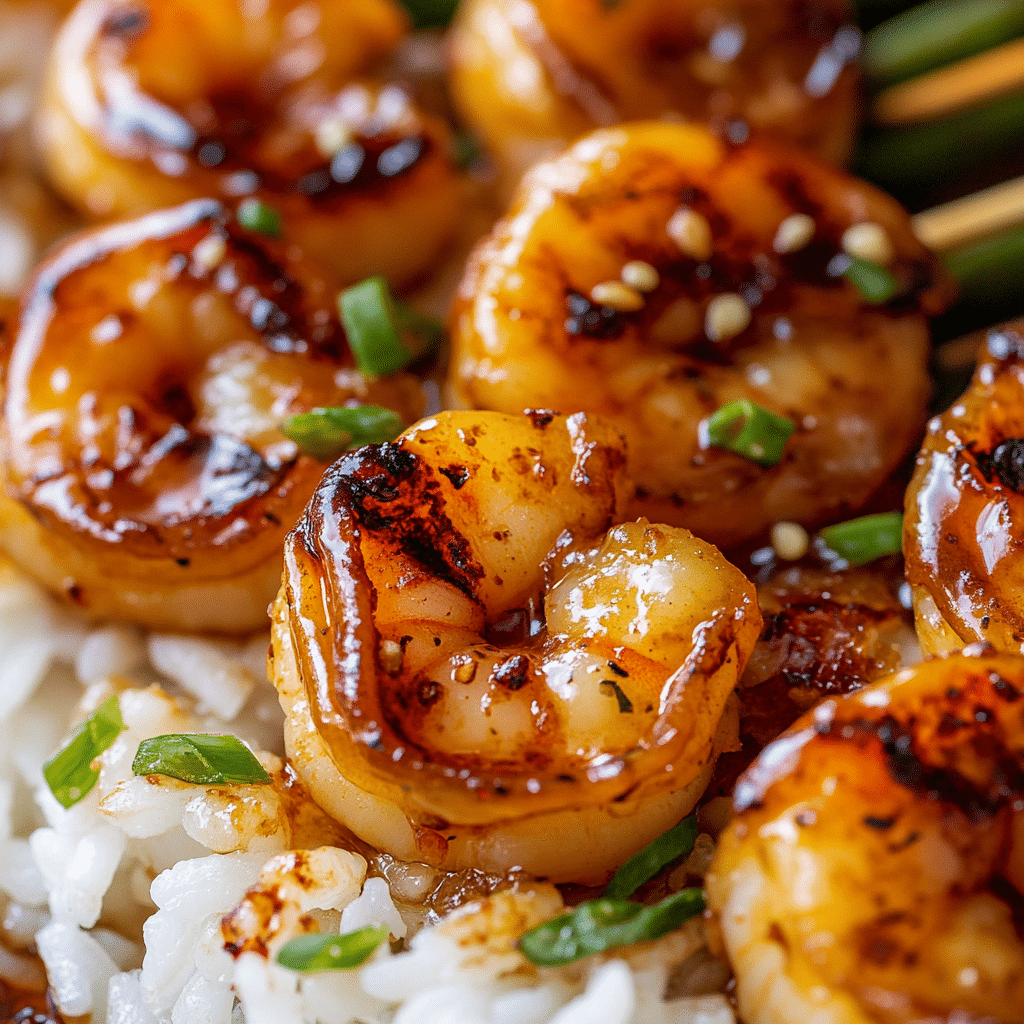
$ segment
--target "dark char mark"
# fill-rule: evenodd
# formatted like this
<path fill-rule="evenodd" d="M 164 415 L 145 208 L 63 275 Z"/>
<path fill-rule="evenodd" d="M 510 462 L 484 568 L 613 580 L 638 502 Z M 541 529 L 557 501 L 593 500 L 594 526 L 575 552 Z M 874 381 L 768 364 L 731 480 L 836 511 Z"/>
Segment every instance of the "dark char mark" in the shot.
<path fill-rule="evenodd" d="M 1008 438 L 1002 442 L 989 453 L 975 451 L 973 453 L 980 471 L 989 483 L 997 482 L 1017 494 L 1024 493 L 1024 438 Z"/>
<path fill-rule="evenodd" d="M 400 441 L 368 446 L 344 456 L 338 463 L 334 479 L 337 490 L 344 494 L 362 527 L 380 535 L 386 545 L 395 547 L 433 574 L 453 584 L 472 598 L 476 584 L 484 575 L 484 569 L 473 559 L 469 542 L 455 527 L 448 516 L 439 481 L 426 464 Z"/>

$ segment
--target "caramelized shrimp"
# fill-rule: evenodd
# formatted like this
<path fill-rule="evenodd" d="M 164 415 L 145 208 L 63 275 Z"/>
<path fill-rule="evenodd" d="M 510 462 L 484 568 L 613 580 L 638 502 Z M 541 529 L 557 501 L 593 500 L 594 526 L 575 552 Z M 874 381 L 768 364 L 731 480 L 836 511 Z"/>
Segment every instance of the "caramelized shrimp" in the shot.
<path fill-rule="evenodd" d="M 392 406 L 409 421 L 422 414 L 422 390 L 416 378 L 402 374 L 371 383 L 354 369 L 328 284 L 314 270 L 262 237 L 240 230 L 216 201 L 204 200 L 78 235 L 40 266 L 23 296 L 18 317 L 8 324 L 4 398 L 0 428 L 0 544 L 25 571 L 97 615 L 125 618 L 160 627 L 240 633 L 260 627 L 279 583 L 282 541 L 312 493 L 324 467 L 299 453 L 278 429 L 284 416 L 316 406 L 363 402 Z"/>
<path fill-rule="evenodd" d="M 418 109 L 401 89 L 365 77 L 398 43 L 407 26 L 406 17 L 394 0 L 347 0 L 337 3 L 273 0 L 258 4 L 221 0 L 84 0 L 64 25 L 52 53 L 39 121 L 40 146 L 54 183 L 76 205 L 93 217 L 128 216 L 210 195 L 229 202 L 255 195 L 278 211 L 285 234 L 348 281 L 383 272 L 395 283 L 408 282 L 428 269 L 454 229 L 460 195 L 447 130 L 440 120 Z"/>
<path fill-rule="evenodd" d="M 626 491 L 622 439 L 610 425 L 586 417 L 534 412 L 525 416 L 447 412 L 413 427 L 395 443 L 359 449 L 331 467 L 286 545 L 284 584 L 273 611 L 272 669 L 286 715 L 286 745 L 293 764 L 320 804 L 361 838 L 401 859 L 504 873 L 514 866 L 553 880 L 595 881 L 688 812 L 706 785 L 723 734 L 723 710 L 761 628 L 753 588 L 715 549 L 680 529 L 637 522 L 619 525 Z"/>
<path fill-rule="evenodd" d="M 921 308 L 935 309 L 945 298 L 933 259 L 914 238 L 905 211 L 875 189 L 801 155 L 756 145 L 728 146 L 700 127 L 649 122 L 595 133 L 527 176 L 514 207 L 474 254 L 453 313 L 452 394 L 460 405 L 511 412 L 531 405 L 611 416 L 629 441 L 629 472 L 640 488 L 630 513 L 688 528 L 723 547 L 757 536 L 780 519 L 815 525 L 861 507 L 917 442 L 926 417 L 928 329 Z M 707 421 L 720 407 L 744 398 L 792 421 L 796 428 L 778 465 L 765 467 L 732 452 L 707 447 Z M 844 247 L 885 261 L 897 294 L 887 304 L 873 305 L 841 272 L 852 263 Z"/>
<path fill-rule="evenodd" d="M 711 907 L 718 916 L 726 949 L 735 970 L 740 1016 L 749 1024 L 791 1024 L 802 1019 L 828 1024 L 896 1024 L 947 1021 L 1024 1022 L 1024 947 L 1019 918 L 1024 892 L 1024 659 L 1016 655 L 990 655 L 978 646 L 972 654 L 927 662 L 852 695 L 827 701 L 767 748 L 738 785 L 735 796 L 736 818 L 722 838 L 706 883 Z"/>
<path fill-rule="evenodd" d="M 745 138 L 751 132 L 789 141 L 839 163 L 852 151 L 859 99 L 856 60 L 861 38 L 846 0 L 717 0 L 712 4 L 683 0 L 633 0 L 614 4 L 603 0 L 470 0 L 462 5 L 453 35 L 453 93 L 466 119 L 482 134 L 509 175 L 515 179 L 535 161 L 552 156 L 587 131 L 625 121 L 672 115 L 708 125 L 733 139 Z"/>
<path fill-rule="evenodd" d="M 968 390 L 947 412 L 931 421 L 906 498 L 904 541 L 908 582 L 912 585 L 918 632 L 923 648 L 930 653 L 943 653 L 983 639 L 1003 651 L 1024 651 L 1024 374 L 1024 320 L 990 332 L 987 347 Z"/>

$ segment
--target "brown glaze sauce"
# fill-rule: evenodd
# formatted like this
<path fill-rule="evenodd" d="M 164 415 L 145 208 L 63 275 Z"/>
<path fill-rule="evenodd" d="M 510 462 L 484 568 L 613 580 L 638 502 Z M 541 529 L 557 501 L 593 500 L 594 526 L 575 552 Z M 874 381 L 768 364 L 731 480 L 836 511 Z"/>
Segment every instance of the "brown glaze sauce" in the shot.
<path fill-rule="evenodd" d="M 967 393 L 930 424 L 907 495 L 904 546 L 907 553 L 907 580 L 929 594 L 944 619 L 964 642 L 987 640 L 1002 650 L 1020 650 L 1024 640 L 1024 602 L 1020 597 L 1024 548 L 1024 414 L 1024 320 L 990 332 L 986 347 Z"/>
<path fill-rule="evenodd" d="M 920 308 L 937 313 L 947 301 L 948 287 L 933 258 L 921 248 L 903 250 L 889 269 L 897 283 L 897 294 L 883 306 L 868 306 L 843 276 L 851 261 L 843 252 L 841 237 L 849 225 L 847 210 L 825 200 L 811 168 L 784 162 L 776 153 L 752 151 L 743 145 L 732 146 L 718 174 L 730 174 L 730 166 L 750 165 L 788 206 L 813 218 L 816 232 L 809 243 L 796 251 L 780 254 L 753 237 L 747 228 L 718 204 L 712 190 L 685 180 L 672 186 L 680 205 L 701 214 L 711 226 L 715 250 L 709 259 L 701 260 L 653 247 L 631 249 L 630 258 L 648 261 L 658 272 L 661 284 L 639 312 L 623 313 L 598 304 L 569 286 L 565 293 L 565 334 L 595 340 L 617 340 L 625 333 L 647 336 L 669 306 L 683 297 L 699 304 L 721 293 L 739 293 L 760 319 L 780 319 L 808 298 L 808 288 L 830 293 L 856 317 L 857 307 L 883 310 L 895 316 L 914 313 Z M 683 346 L 696 362 L 727 367 L 730 353 L 756 343 L 755 333 L 747 330 L 729 342 L 711 341 L 703 335 Z M 602 198 L 562 196 L 569 205 L 583 212 Z M 624 202 L 641 204 L 644 198 L 640 190 L 625 195 Z"/>
<path fill-rule="evenodd" d="M 330 211 L 355 194 L 371 196 L 385 192 L 393 181 L 429 159 L 438 142 L 423 130 L 399 131 L 371 118 L 363 127 L 350 133 L 350 140 L 331 158 L 319 152 L 310 133 L 289 122 L 296 106 L 304 102 L 269 73 L 257 76 L 244 88 L 222 89 L 185 111 L 155 95 L 119 89 L 114 94 L 101 89 L 106 140 L 113 150 L 145 155 L 157 168 L 185 155 L 190 165 L 189 175 L 197 174 L 210 183 L 207 187 L 226 198 L 265 190 L 277 194 L 289 193 L 306 199 L 319 210 Z M 101 53 L 111 49 L 130 66 L 135 48 L 146 43 L 146 34 L 154 29 L 149 6 L 140 4 L 113 10 L 100 24 L 97 43 Z M 307 100 L 329 114 L 327 97 L 313 91 Z"/>

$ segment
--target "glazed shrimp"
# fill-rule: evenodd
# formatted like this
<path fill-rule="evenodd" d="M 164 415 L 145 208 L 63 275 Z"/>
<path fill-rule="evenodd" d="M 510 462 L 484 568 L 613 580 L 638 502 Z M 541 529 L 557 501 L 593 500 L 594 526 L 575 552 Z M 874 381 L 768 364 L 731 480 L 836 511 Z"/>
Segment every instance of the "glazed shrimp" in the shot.
<path fill-rule="evenodd" d="M 635 522 L 620 525 L 626 488 L 622 440 L 612 426 L 582 416 L 446 413 L 413 427 L 395 443 L 359 449 L 330 468 L 286 547 L 284 583 L 273 612 L 272 670 L 286 715 L 286 745 L 293 764 L 322 806 L 365 841 L 401 859 L 504 873 L 514 866 L 551 880 L 601 881 L 613 867 L 686 814 L 706 785 L 721 740 L 723 709 L 761 628 L 753 588 L 715 549 L 680 529 Z"/>
<path fill-rule="evenodd" d="M 474 253 L 454 310 L 450 388 L 457 404 L 509 412 L 533 406 L 610 415 L 629 440 L 629 472 L 640 489 L 630 512 L 687 528 L 721 546 L 738 544 L 783 519 L 816 524 L 861 507 L 917 442 L 926 417 L 928 330 L 921 308 L 934 309 L 944 298 L 933 259 L 913 237 L 908 217 L 893 201 L 870 187 L 806 157 L 756 145 L 728 147 L 702 128 L 648 122 L 595 133 L 527 176 L 514 207 Z M 768 467 L 706 444 L 707 421 L 722 405 L 746 398 L 796 424 L 779 465 Z M 885 261 L 901 297 L 875 306 L 837 272 L 851 263 L 844 246 Z"/>
<path fill-rule="evenodd" d="M 460 192 L 444 123 L 418 108 L 401 89 L 365 77 L 398 43 L 407 26 L 406 17 L 394 0 L 347 0 L 337 3 L 278 0 L 258 5 L 229 0 L 84 0 L 64 25 L 53 51 L 38 124 L 42 153 L 55 184 L 77 206 L 92 217 L 127 216 L 210 195 L 231 203 L 255 195 L 277 210 L 285 234 L 349 282 L 381 272 L 400 285 L 431 267 L 455 226 Z"/>
<path fill-rule="evenodd" d="M 581 0 L 471 0 L 463 5 L 453 33 L 453 94 L 467 121 L 481 133 L 513 181 L 536 160 L 553 156 L 585 132 L 625 121 L 670 115 L 709 125 L 732 138 L 745 138 L 750 131 L 791 142 L 840 163 L 851 153 L 859 101 L 856 62 L 861 38 L 846 0 L 717 0 L 712 4 L 690 0 L 630 0 L 624 3 Z"/>
<path fill-rule="evenodd" d="M 1015 655 L 986 655 L 979 646 L 974 654 L 927 662 L 849 696 L 827 701 L 766 749 L 735 790 L 736 818 L 723 836 L 706 884 L 736 976 L 740 1016 L 750 1024 L 788 1024 L 800 1020 L 840 1024 L 976 1020 L 1012 1022 L 1024 1021 L 1024 947 L 1018 918 L 1024 886 L 1024 743 L 1020 704 L 1024 690 L 1024 659 Z"/>
<path fill-rule="evenodd" d="M 320 405 L 370 403 L 391 406 L 409 422 L 422 413 L 421 385 L 406 373 L 371 383 L 355 370 L 327 281 L 264 237 L 241 231 L 216 201 L 205 200 L 78 235 L 41 265 L 25 291 L 18 316 L 8 324 L 4 398 L 0 428 L 0 544 L 24 570 L 93 613 L 162 627 L 239 633 L 261 627 L 279 582 L 282 542 L 317 484 L 323 465 L 299 453 L 278 429 L 284 416 Z"/>
<path fill-rule="evenodd" d="M 1024 320 L 989 332 L 987 347 L 966 393 L 929 427 L 906 498 L 904 542 L 908 581 L 913 589 L 915 613 L 921 644 L 928 653 L 943 653 L 983 639 L 1003 651 L 1024 651 L 1024 461 Z"/>

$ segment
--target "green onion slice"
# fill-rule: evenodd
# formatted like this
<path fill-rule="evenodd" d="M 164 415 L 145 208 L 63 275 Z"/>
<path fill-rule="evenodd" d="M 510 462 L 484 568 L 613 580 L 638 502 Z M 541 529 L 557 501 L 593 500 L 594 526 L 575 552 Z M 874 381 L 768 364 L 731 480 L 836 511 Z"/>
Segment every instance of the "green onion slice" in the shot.
<path fill-rule="evenodd" d="M 868 79 L 875 87 L 914 77 L 927 71 L 980 53 L 1024 34 L 1024 7 L 1019 0 L 931 0 L 895 16 L 872 30 L 864 38 L 863 61 Z"/>
<path fill-rule="evenodd" d="M 248 197 L 239 204 L 236 213 L 236 218 L 240 226 L 248 230 L 276 238 L 281 236 L 281 224 L 280 217 L 276 210 L 255 197 Z"/>
<path fill-rule="evenodd" d="M 299 447 L 303 453 L 323 461 L 331 461 L 353 447 L 393 440 L 405 427 L 395 411 L 380 406 L 364 405 L 355 407 L 320 407 L 288 417 L 281 425 L 282 432 Z"/>
<path fill-rule="evenodd" d="M 897 512 L 870 515 L 825 528 L 818 533 L 827 546 L 853 566 L 860 566 L 885 556 L 899 553 L 902 549 L 902 537 L 903 515 Z"/>
<path fill-rule="evenodd" d="M 284 967 L 304 974 L 320 972 L 351 969 L 364 963 L 388 937 L 389 930 L 387 925 L 382 924 L 377 926 L 368 926 L 345 935 L 313 934 L 303 935 L 291 940 L 282 947 L 277 956 L 277 962 Z"/>
<path fill-rule="evenodd" d="M 377 276 L 366 279 L 341 293 L 338 300 L 340 316 L 358 369 L 368 376 L 379 377 L 395 372 L 439 345 L 444 330 L 438 321 L 420 314 L 394 299 L 385 278 Z"/>
<path fill-rule="evenodd" d="M 795 423 L 745 399 L 727 404 L 714 413 L 707 422 L 708 442 L 711 446 L 728 449 L 764 466 L 773 466 L 780 463 L 785 445 L 795 429 Z"/>
<path fill-rule="evenodd" d="M 697 818 L 695 814 L 688 817 L 637 853 L 619 868 L 602 894 L 602 898 L 608 900 L 626 900 L 641 886 L 654 877 L 669 864 L 678 859 L 687 856 L 692 852 L 698 832 Z"/>
<path fill-rule="evenodd" d="M 582 903 L 572 911 L 528 931 L 520 939 L 519 948 L 530 962 L 540 966 L 559 966 L 598 952 L 660 937 L 678 927 L 685 921 L 703 911 L 705 904 L 704 893 L 698 889 L 685 889 L 650 907 L 635 902 L 601 899 Z"/>
<path fill-rule="evenodd" d="M 43 775 L 54 797 L 66 808 L 70 808 L 88 794 L 98 780 L 99 772 L 91 767 L 93 760 L 110 747 L 124 727 L 117 696 L 112 695 L 79 724 L 59 752 L 43 766 Z"/>
<path fill-rule="evenodd" d="M 858 288 L 865 300 L 871 305 L 881 305 L 887 303 L 900 292 L 899 280 L 888 270 L 861 258 L 849 257 L 849 265 L 843 272 L 843 276 Z"/>
<path fill-rule="evenodd" d="M 146 739 L 140 745 L 132 766 L 135 776 L 158 774 L 194 784 L 268 784 L 271 779 L 250 749 L 235 736 L 203 734 L 169 734 Z"/>

